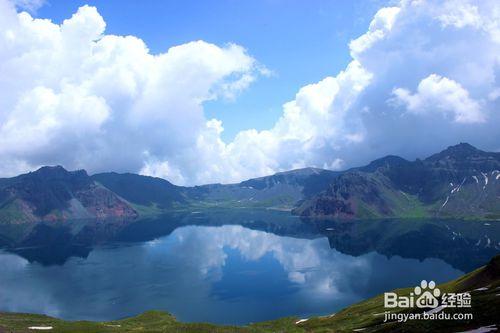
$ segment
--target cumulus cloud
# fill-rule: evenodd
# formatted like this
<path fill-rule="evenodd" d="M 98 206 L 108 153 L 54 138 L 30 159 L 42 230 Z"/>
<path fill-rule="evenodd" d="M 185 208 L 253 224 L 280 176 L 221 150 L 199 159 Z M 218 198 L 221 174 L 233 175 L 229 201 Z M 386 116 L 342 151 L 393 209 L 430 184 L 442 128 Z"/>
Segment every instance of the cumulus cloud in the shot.
<path fill-rule="evenodd" d="M 152 54 L 142 40 L 133 36 L 106 35 L 104 20 L 94 7 L 84 6 L 61 24 L 34 18 L 24 12 L 18 13 L 12 3 L 0 0 L 0 141 L 1 175 L 10 175 L 46 164 L 62 164 L 70 169 L 84 168 L 92 172 L 108 170 L 138 172 L 164 177 L 180 184 L 196 184 L 212 182 L 231 182 L 293 168 L 312 166 L 336 169 L 358 165 L 385 154 L 399 154 L 409 158 L 421 157 L 460 141 L 468 141 L 485 149 L 498 150 L 499 133 L 495 126 L 500 120 L 498 99 L 500 52 L 500 4 L 496 1 L 471 2 L 458 0 L 441 2 L 403 0 L 395 6 L 379 9 L 365 33 L 349 44 L 352 59 L 342 72 L 299 89 L 294 99 L 284 104 L 281 118 L 266 130 L 247 129 L 238 133 L 233 141 L 225 142 L 220 138 L 225 125 L 218 119 L 206 119 L 202 103 L 217 99 L 235 99 L 259 77 L 268 73 L 242 46 L 230 44 L 220 46 L 198 41 L 172 47 L 160 54 Z"/>
<path fill-rule="evenodd" d="M 70 18 L 58 25 L 48 20 L 34 19 L 27 12 L 16 13 L 13 4 L 2 1 L 0 8 L 1 17 L 0 30 L 0 95 L 0 155 L 10 169 L 1 171 L 5 174 L 14 174 L 22 170 L 16 170 L 11 166 L 34 167 L 39 165 L 59 163 L 71 168 L 86 168 L 94 171 L 110 169 L 138 171 L 142 168 L 147 171 L 166 170 L 169 175 L 185 163 L 195 163 L 200 138 L 212 139 L 217 130 L 204 118 L 202 102 L 219 98 L 233 97 L 246 88 L 261 71 L 261 67 L 241 46 L 230 44 L 221 47 L 201 41 L 197 41 L 173 47 L 157 55 L 152 55 L 142 40 L 132 36 L 105 35 L 105 22 L 94 7 L 83 6 Z M 152 161 L 160 161 L 161 168 L 148 167 Z M 213 147 L 213 142 L 207 142 L 207 148 Z M 178 179 L 183 181 L 186 176 L 179 175 Z M 200 170 L 201 165 L 191 167 Z"/>
<path fill-rule="evenodd" d="M 386 154 L 398 154 L 408 158 L 424 157 L 447 146 L 463 141 L 467 141 L 484 149 L 499 150 L 498 142 L 499 134 L 495 127 L 499 120 L 498 101 L 494 97 L 499 81 L 499 59 L 500 46 L 498 38 L 498 18 L 500 5 L 494 1 L 471 2 L 458 0 L 441 2 L 425 1 L 401 1 L 398 6 L 382 9 L 376 14 L 368 31 L 350 44 L 351 54 L 372 77 L 371 83 L 367 86 L 349 111 L 349 117 L 359 120 L 364 128 L 363 140 L 357 144 L 353 143 L 340 147 L 336 152 L 337 156 L 344 159 L 347 166 L 358 165 Z M 376 39 L 369 37 L 374 34 L 378 35 Z"/>
<path fill-rule="evenodd" d="M 401 8 L 397 7 L 387 7 L 379 10 L 375 15 L 369 26 L 369 28 L 367 32 L 356 39 L 350 42 L 349 47 L 354 58 L 358 54 L 359 54 L 370 48 L 373 44 L 380 40 L 384 38 L 386 34 L 390 32 L 393 26 L 399 12 L 400 12 Z"/>
<path fill-rule="evenodd" d="M 399 88 L 394 89 L 393 93 L 395 96 L 394 101 L 403 103 L 409 111 L 417 114 L 430 111 L 435 111 L 447 113 L 452 113 L 454 121 L 464 123 L 485 122 L 485 117 L 478 102 L 470 98 L 468 91 L 463 88 L 459 83 L 444 77 L 434 74 L 432 74 L 420 82 L 416 94 L 411 94 L 407 89 Z"/>

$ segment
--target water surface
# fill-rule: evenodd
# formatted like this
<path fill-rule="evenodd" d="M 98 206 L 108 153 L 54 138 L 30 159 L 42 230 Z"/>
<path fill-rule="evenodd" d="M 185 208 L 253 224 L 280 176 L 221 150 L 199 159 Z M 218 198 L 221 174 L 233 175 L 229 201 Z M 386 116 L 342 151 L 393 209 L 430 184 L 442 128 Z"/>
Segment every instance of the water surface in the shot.
<path fill-rule="evenodd" d="M 237 225 L 191 225 L 192 217 L 170 230 L 168 234 L 143 241 L 123 242 L 141 230 L 140 224 L 120 234 L 121 240 L 105 243 L 91 248 L 86 252 L 69 255 L 62 263 L 52 264 L 6 251 L 0 252 L 0 311 L 43 313 L 65 319 L 108 320 L 130 316 L 152 309 L 169 311 L 182 321 L 202 321 L 231 324 L 242 324 L 293 315 L 303 317 L 333 313 L 348 305 L 391 289 L 415 285 L 424 279 L 442 282 L 461 276 L 466 266 L 463 259 L 455 260 L 439 254 L 456 251 L 458 257 L 465 256 L 460 251 L 470 251 L 470 266 L 478 266 L 491 253 L 473 253 L 465 247 L 450 248 L 442 238 L 439 242 L 448 248 L 441 250 L 427 246 L 419 251 L 419 246 L 426 245 L 415 235 L 415 231 L 429 228 L 426 223 L 417 228 L 413 225 L 399 236 L 388 236 L 384 228 L 392 226 L 388 222 L 367 227 L 330 223 L 309 224 L 287 215 L 279 216 L 288 222 L 271 227 L 262 216 L 257 220 L 250 218 Z M 196 217 L 199 224 L 210 224 L 205 217 Z M 485 236 L 481 232 L 475 231 L 477 239 Z M 162 225 L 174 221 L 155 221 Z M 450 231 L 450 242 L 461 241 L 453 239 Z M 440 238 L 434 235 L 431 244 Z M 387 239 L 381 239 L 381 230 Z"/>

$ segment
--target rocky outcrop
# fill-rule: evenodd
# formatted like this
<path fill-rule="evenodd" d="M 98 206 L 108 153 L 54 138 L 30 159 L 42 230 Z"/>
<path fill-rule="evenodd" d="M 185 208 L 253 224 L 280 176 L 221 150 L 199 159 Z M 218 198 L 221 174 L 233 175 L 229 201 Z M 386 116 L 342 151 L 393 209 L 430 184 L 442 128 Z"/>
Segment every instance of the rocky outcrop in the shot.
<path fill-rule="evenodd" d="M 99 185 L 92 180 L 84 170 L 70 172 L 59 166 L 54 167 L 43 167 L 35 171 L 12 178 L 4 179 L 0 182 L 0 221 L 4 221 L 18 223 L 30 221 L 48 221 L 87 218 L 108 218 L 112 217 L 129 218 L 137 217 L 137 213 L 130 204 L 108 189 Z"/>
<path fill-rule="evenodd" d="M 396 156 L 389 156 L 375 161 L 364 167 L 352 169 L 343 173 L 333 180 L 327 189 L 299 203 L 293 212 L 298 215 L 313 217 L 369 218 L 378 217 L 443 217 L 500 219 L 500 153 L 484 152 L 466 143 L 462 143 L 447 149 L 424 160 L 408 161 Z"/>

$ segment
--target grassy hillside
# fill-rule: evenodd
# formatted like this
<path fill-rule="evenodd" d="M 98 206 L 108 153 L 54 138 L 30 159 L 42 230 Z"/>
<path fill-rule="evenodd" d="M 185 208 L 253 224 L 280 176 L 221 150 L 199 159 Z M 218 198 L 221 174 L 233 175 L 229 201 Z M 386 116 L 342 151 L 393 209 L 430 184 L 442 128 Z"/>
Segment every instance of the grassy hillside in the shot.
<path fill-rule="evenodd" d="M 500 256 L 495 256 L 489 264 L 474 271 L 458 279 L 438 286 L 442 292 L 470 292 L 472 299 L 472 308 L 458 309 L 443 309 L 442 311 L 452 313 L 459 311 L 469 312 L 473 314 L 473 319 L 465 321 L 449 320 L 408 321 L 404 323 L 394 322 L 383 323 L 384 317 L 383 294 L 351 306 L 335 314 L 303 320 L 293 317 L 258 323 L 243 327 L 229 326 L 221 326 L 203 323 L 181 323 L 168 313 L 156 311 L 147 312 L 138 316 L 121 320 L 105 322 L 93 322 L 81 321 L 69 322 L 41 315 L 6 313 L 0 313 L 0 332 L 35 332 L 28 327 L 52 327 L 49 332 L 153 332 L 290 332 L 418 332 L 457 332 L 494 325 L 500 327 L 500 260 Z M 397 295 L 408 295 L 414 288 L 396 289 Z M 411 313 L 415 309 L 403 310 Z"/>
<path fill-rule="evenodd" d="M 172 184 L 166 180 L 159 178 L 139 175 L 129 173 L 121 174 L 110 172 L 108 173 L 102 173 L 94 175 L 91 178 L 104 186 L 129 202 L 139 206 L 152 207 L 154 206 L 160 209 L 169 208 L 176 204 L 181 204 L 187 202 L 183 194 L 183 188 Z"/>

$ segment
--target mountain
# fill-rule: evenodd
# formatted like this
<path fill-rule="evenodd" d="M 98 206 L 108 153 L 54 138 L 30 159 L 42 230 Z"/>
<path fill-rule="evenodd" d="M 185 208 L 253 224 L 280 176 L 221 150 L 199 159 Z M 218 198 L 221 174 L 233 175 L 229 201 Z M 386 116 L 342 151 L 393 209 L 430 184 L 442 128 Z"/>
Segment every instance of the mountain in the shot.
<path fill-rule="evenodd" d="M 222 207 L 236 208 L 249 207 L 269 207 L 292 210 L 297 201 L 326 189 L 331 180 L 337 176 L 336 172 L 321 169 L 307 168 L 278 173 L 274 175 L 250 180 L 235 184 L 213 184 L 190 187 L 177 186 L 164 179 L 128 173 L 121 174 L 113 172 L 101 173 L 90 176 L 83 170 L 70 172 L 59 166 L 54 167 L 43 167 L 36 171 L 16 177 L 0 179 L 0 221 L 21 222 L 91 218 L 132 217 L 159 214 L 167 211 L 199 208 Z"/>
<path fill-rule="evenodd" d="M 313 217 L 362 218 L 397 217 L 446 217 L 469 218 L 500 218 L 500 153 L 482 151 L 466 143 L 461 143 L 424 159 L 411 162 L 395 156 L 388 156 L 372 162 L 367 166 L 348 170 L 334 179 L 325 190 L 300 203 L 293 211 L 297 215 Z"/>
<path fill-rule="evenodd" d="M 271 176 L 262 177 L 248 180 L 240 183 L 239 186 L 253 188 L 257 190 L 264 190 L 279 187 L 289 186 L 294 188 L 299 187 L 301 188 L 301 196 L 308 196 L 326 189 L 328 183 L 340 173 L 328 170 L 313 168 L 303 168 L 299 169 L 277 173 Z"/>
<path fill-rule="evenodd" d="M 304 168 L 283 172 L 277 173 L 273 175 L 252 179 L 235 184 L 216 184 L 197 186 L 190 188 L 185 188 L 185 194 L 192 204 L 201 204 L 210 206 L 239 207 L 260 207 L 286 209 L 291 209 L 300 200 L 326 189 L 328 185 L 338 174 L 337 172 L 313 168 Z"/>
<path fill-rule="evenodd" d="M 92 179 L 128 201 L 140 212 L 144 213 L 186 207 L 274 207 L 291 209 L 295 203 L 308 195 L 312 195 L 326 189 L 328 184 L 338 174 L 332 171 L 312 168 L 306 168 L 284 172 L 280 172 L 274 175 L 252 179 L 235 184 L 212 184 L 190 187 L 177 186 L 163 179 L 159 178 L 138 175 L 129 173 L 121 174 L 112 172 L 93 175 Z"/>
<path fill-rule="evenodd" d="M 100 219 L 112 217 L 127 218 L 133 218 L 137 216 L 137 212 L 124 200 L 108 189 L 94 182 L 84 170 L 70 172 L 59 166 L 53 167 L 43 167 L 34 172 L 7 179 L 0 180 L 0 222 L 16 223 L 30 221 L 48 221 L 66 219 L 96 218 Z"/>
<path fill-rule="evenodd" d="M 187 200 L 183 187 L 177 186 L 161 178 L 145 176 L 129 173 L 119 174 L 114 172 L 96 174 L 91 177 L 93 180 L 115 193 L 126 200 L 134 206 L 137 211 L 144 213 L 164 210 L 187 204 Z"/>
<path fill-rule="evenodd" d="M 303 217 L 320 217 L 358 219 L 396 217 L 404 218 L 421 217 L 442 217 L 488 219 L 500 219 L 500 153 L 484 152 L 464 142 L 422 160 L 409 161 L 397 156 L 388 156 L 374 161 L 365 166 L 342 171 L 333 171 L 314 168 L 306 168 L 282 172 L 233 184 L 213 184 L 190 187 L 177 186 L 163 179 L 127 173 L 121 174 L 110 172 L 88 176 L 84 170 L 70 172 L 60 167 L 44 167 L 34 172 L 12 178 L 0 179 L 0 221 L 16 222 L 46 220 L 61 220 L 86 218 L 130 217 L 158 214 L 173 210 L 216 208 L 268 208 L 286 210 Z"/>

